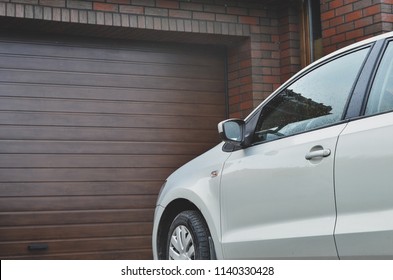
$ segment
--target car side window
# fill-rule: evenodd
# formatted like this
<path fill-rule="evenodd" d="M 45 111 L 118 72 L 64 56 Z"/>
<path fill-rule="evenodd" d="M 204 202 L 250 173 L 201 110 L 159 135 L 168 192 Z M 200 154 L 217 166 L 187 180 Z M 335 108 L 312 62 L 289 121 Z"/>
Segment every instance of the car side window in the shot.
<path fill-rule="evenodd" d="M 369 97 L 366 108 L 365 115 L 370 115 L 387 112 L 393 110 L 393 46 L 393 42 L 390 42 L 384 54 L 381 62 L 378 69 L 372 85 Z"/>
<path fill-rule="evenodd" d="M 333 124 L 341 120 L 344 112 L 347 101 L 362 65 L 368 53 L 369 48 L 365 48 L 337 58 L 324 64 L 304 75 L 278 94 L 263 107 L 254 135 L 254 142 L 258 143 L 272 140 L 300 133 Z"/>

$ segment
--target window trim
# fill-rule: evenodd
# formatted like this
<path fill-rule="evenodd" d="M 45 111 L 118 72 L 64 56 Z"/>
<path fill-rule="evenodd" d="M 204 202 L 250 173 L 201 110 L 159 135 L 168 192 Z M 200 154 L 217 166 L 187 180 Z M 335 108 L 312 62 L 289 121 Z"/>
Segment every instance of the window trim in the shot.
<path fill-rule="evenodd" d="M 349 109 L 352 104 L 353 95 L 365 70 L 366 66 L 372 62 L 370 58 L 378 41 L 362 45 L 338 54 L 318 62 L 310 67 L 306 70 L 302 71 L 295 75 L 281 86 L 277 91 L 266 99 L 246 120 L 246 131 L 248 132 L 245 137 L 250 144 L 250 147 L 270 142 L 279 140 L 298 135 L 342 124 L 348 122 L 347 114 Z M 254 142 L 252 138 L 254 136 L 261 112 L 265 106 L 271 102 L 274 98 L 300 79 L 309 73 L 319 68 L 324 65 L 342 57 L 369 47 L 369 50 L 365 57 L 364 61 L 360 68 L 353 85 L 350 91 L 340 120 L 337 122 L 327 125 L 281 137 L 281 138 L 258 142 Z"/>
<path fill-rule="evenodd" d="M 371 49 L 361 71 L 354 89 L 348 103 L 344 119 L 351 120 L 357 119 L 363 117 L 372 83 L 376 74 L 377 67 L 382 59 L 383 50 L 385 49 L 386 39 L 375 41 L 375 42 L 371 44 Z"/>
<path fill-rule="evenodd" d="M 391 111 L 379 112 L 374 114 L 368 115 L 364 114 L 366 113 L 366 109 L 371 93 L 372 87 L 376 78 L 378 71 L 384 56 L 390 43 L 393 45 L 393 38 L 388 38 L 384 40 L 381 40 L 379 50 L 375 58 L 373 67 L 369 74 L 369 77 L 367 85 L 365 88 L 361 110 L 359 114 L 359 118 L 366 118 L 384 114 L 388 113 L 392 113 L 392 109 Z"/>

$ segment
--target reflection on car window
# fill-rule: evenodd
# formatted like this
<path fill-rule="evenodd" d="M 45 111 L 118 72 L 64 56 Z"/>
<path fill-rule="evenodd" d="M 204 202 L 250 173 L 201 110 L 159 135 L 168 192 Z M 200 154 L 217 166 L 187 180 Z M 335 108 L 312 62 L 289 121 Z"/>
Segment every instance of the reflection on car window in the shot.
<path fill-rule="evenodd" d="M 277 95 L 268 103 L 266 104 L 261 113 L 254 137 L 255 142 L 262 142 L 296 134 L 333 124 L 341 120 L 345 107 L 346 103 L 359 71 L 370 48 L 365 48 L 338 58 L 323 65 L 315 69 L 299 79 Z"/>
<path fill-rule="evenodd" d="M 369 99 L 366 108 L 365 114 L 369 115 L 391 111 L 393 110 L 393 46 L 392 41 L 388 46 L 379 67 L 371 89 Z"/>

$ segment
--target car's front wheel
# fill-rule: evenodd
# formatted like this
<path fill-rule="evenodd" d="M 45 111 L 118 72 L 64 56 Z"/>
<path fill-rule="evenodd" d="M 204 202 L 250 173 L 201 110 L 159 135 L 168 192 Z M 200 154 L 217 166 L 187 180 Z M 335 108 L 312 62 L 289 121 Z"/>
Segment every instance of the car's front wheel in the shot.
<path fill-rule="evenodd" d="M 208 228 L 202 216 L 197 211 L 189 210 L 188 211 L 184 211 L 177 215 L 170 226 L 167 243 L 167 259 L 174 260 L 202 260 L 211 259 L 209 243 L 209 238 L 210 236 Z"/>

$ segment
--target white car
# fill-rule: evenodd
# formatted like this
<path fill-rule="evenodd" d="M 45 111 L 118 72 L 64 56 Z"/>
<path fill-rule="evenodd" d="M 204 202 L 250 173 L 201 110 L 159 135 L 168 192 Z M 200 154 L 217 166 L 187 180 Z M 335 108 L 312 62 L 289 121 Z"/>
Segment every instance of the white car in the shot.
<path fill-rule="evenodd" d="M 279 88 L 244 120 L 234 119 L 221 122 L 218 126 L 223 142 L 214 148 L 181 167 L 168 178 L 159 195 L 155 212 L 153 234 L 153 253 L 155 259 L 288 259 L 292 258 L 319 259 L 393 259 L 393 31 L 342 49 L 312 64 L 297 74 Z"/>

